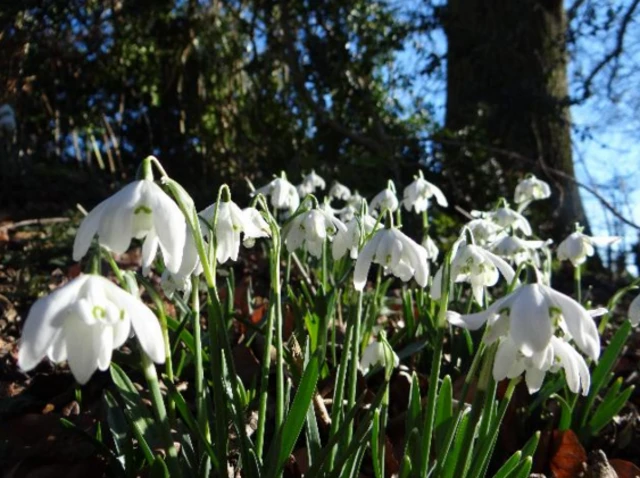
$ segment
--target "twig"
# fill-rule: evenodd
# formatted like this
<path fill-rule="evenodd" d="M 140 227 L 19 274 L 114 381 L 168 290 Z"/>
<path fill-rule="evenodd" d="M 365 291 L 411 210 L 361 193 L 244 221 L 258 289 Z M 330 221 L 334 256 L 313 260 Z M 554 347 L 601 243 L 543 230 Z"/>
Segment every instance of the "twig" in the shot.
<path fill-rule="evenodd" d="M 627 225 L 640 231 L 640 226 L 625 217 L 598 192 L 593 188 L 579 181 L 573 176 L 553 167 L 546 165 L 545 171 L 556 176 L 570 181 L 591 194 L 607 209 L 616 217 Z M 517 152 L 493 146 L 475 142 L 456 141 L 451 139 L 436 137 L 432 137 L 431 140 L 436 143 L 470 147 L 480 149 L 497 154 L 503 155 L 508 158 L 517 160 L 528 164 L 539 165 L 539 161 L 528 157 Z"/>
<path fill-rule="evenodd" d="M 17 222 L 0 226 L 0 231 L 4 231 L 3 232 L 22 227 L 30 226 L 35 225 L 45 225 L 59 223 L 67 222 L 71 220 L 70 218 L 62 217 L 55 217 L 53 218 L 42 218 L 30 219 Z"/>

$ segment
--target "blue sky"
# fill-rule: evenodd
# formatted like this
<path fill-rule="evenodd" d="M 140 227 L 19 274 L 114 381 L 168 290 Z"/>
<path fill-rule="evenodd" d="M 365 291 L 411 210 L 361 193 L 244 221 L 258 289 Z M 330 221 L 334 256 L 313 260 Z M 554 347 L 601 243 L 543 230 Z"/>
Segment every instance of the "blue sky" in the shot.
<path fill-rule="evenodd" d="M 640 166 L 638 142 L 640 138 L 640 119 L 636 113 L 640 108 L 640 95 L 635 96 L 634 71 L 640 70 L 640 47 L 637 53 L 625 53 L 622 59 L 623 66 L 614 84 L 615 93 L 608 98 L 598 96 L 572 108 L 571 113 L 573 124 L 574 161 L 577 180 L 596 190 L 611 203 L 615 205 L 617 210 L 634 223 L 640 224 Z M 638 241 L 638 231 L 616 219 L 595 196 L 581 188 L 581 194 L 591 227 L 594 235 L 620 235 L 624 239 L 614 248 L 622 248 L 629 252 Z M 614 32 L 605 32 L 602 38 L 585 38 L 572 47 L 569 69 L 571 91 L 576 93 L 581 84 L 579 76 L 590 71 L 594 64 L 613 47 Z M 446 93 L 443 79 L 437 79 L 428 84 L 419 79 L 408 91 L 397 90 L 391 93 L 402 102 L 422 97 L 432 105 L 436 120 L 442 123 L 444 119 Z M 436 31 L 432 36 L 421 38 L 418 47 L 413 43 L 397 56 L 396 68 L 405 73 L 416 70 L 417 47 L 443 54 L 446 50 L 446 39 L 442 31 Z M 629 50 L 633 52 L 633 45 L 640 44 L 640 27 L 633 22 L 627 33 Z M 633 257 L 630 253 L 627 257 L 628 270 L 637 273 Z M 598 94 L 603 87 L 601 79 L 593 85 Z M 605 68 L 601 78 L 608 78 L 608 72 Z"/>

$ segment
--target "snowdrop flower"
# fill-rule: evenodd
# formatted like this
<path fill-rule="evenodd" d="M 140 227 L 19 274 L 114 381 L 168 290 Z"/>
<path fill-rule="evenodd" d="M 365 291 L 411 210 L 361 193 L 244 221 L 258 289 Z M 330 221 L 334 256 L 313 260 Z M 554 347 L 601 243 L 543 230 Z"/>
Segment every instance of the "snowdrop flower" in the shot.
<path fill-rule="evenodd" d="M 347 199 L 347 204 L 355 209 L 359 211 L 362 206 L 363 203 L 366 204 L 366 199 L 359 194 L 357 190 Z"/>
<path fill-rule="evenodd" d="M 338 219 L 328 214 L 324 211 L 320 209 L 311 209 L 295 216 L 283 229 L 284 244 L 291 253 L 305 245 L 308 252 L 315 257 L 320 258 L 322 254 L 325 240 L 332 240 L 333 236 L 339 231 L 346 231 L 346 226 Z"/>
<path fill-rule="evenodd" d="M 296 186 L 296 190 L 300 198 L 304 198 L 305 197 L 309 194 L 313 194 L 314 190 L 313 186 L 312 186 L 304 182 Z"/>
<path fill-rule="evenodd" d="M 511 228 L 522 231 L 526 236 L 530 236 L 532 234 L 532 230 L 528 220 L 523 215 L 507 206 L 499 208 L 491 213 L 491 218 L 495 223 L 504 228 Z"/>
<path fill-rule="evenodd" d="M 545 199 L 551 196 L 551 190 L 548 183 L 537 178 L 532 174 L 530 174 L 519 182 L 515 188 L 514 201 L 517 204 L 523 204 L 531 202 L 531 201 Z"/>
<path fill-rule="evenodd" d="M 386 370 L 388 364 L 390 369 L 399 367 L 399 358 L 385 339 L 384 341 L 375 341 L 368 344 L 363 353 L 359 364 L 363 374 L 367 374 L 369 370 L 378 365 L 383 366 Z"/>
<path fill-rule="evenodd" d="M 216 257 L 220 265 L 228 260 L 237 261 L 240 245 L 240 234 L 243 233 L 245 238 L 257 238 L 269 236 L 269 228 L 260 228 L 255 222 L 255 217 L 253 212 L 245 210 L 241 210 L 236 204 L 231 201 L 221 201 L 218 207 L 218 214 L 215 226 L 213 223 L 216 210 L 216 202 L 209 206 L 199 213 L 199 216 L 208 223 L 211 227 L 215 227 L 216 247 Z M 205 235 L 205 238 L 209 235 L 208 231 Z M 247 208 L 250 210 L 254 208 Z"/>
<path fill-rule="evenodd" d="M 255 245 L 255 239 L 259 237 L 270 237 L 271 233 L 271 228 L 260 212 L 255 207 L 247 207 L 242 210 L 244 216 L 253 226 L 251 229 L 251 233 L 245 233 L 243 239 L 243 246 L 250 248 Z M 261 231 L 262 235 L 257 236 L 255 231 Z"/>
<path fill-rule="evenodd" d="M 459 239 L 453 246 L 450 274 L 451 282 L 467 282 L 471 284 L 473 296 L 477 303 L 483 305 L 484 288 L 495 285 L 501 273 L 509 284 L 514 279 L 515 273 L 511 266 L 501 258 L 479 246 L 467 243 L 465 239 Z M 443 266 L 441 266 L 434 277 L 431 292 L 431 297 L 436 300 L 440 299 L 442 292 L 442 286 Z"/>
<path fill-rule="evenodd" d="M 342 209 L 336 212 L 340 217 L 343 222 L 347 222 L 354 218 L 358 213 L 359 215 L 362 208 L 363 207 L 367 208 L 367 203 L 365 199 L 356 191 L 350 196 L 345 207 Z"/>
<path fill-rule="evenodd" d="M 449 206 L 447 200 L 441 190 L 433 184 L 425 180 L 422 174 L 422 171 L 419 171 L 419 176 L 414 176 L 415 180 L 411 184 L 404 189 L 403 199 L 403 203 L 407 211 L 410 211 L 413 207 L 416 213 L 420 213 L 427 210 L 428 206 L 428 201 L 431 197 L 435 197 L 436 201 L 440 206 L 445 207 Z"/>
<path fill-rule="evenodd" d="M 12 137 L 16 129 L 16 121 L 14 109 L 8 104 L 3 104 L 0 108 L 0 136 Z"/>
<path fill-rule="evenodd" d="M 394 192 L 390 188 L 385 188 L 372 199 L 370 206 L 372 210 L 378 210 L 381 212 L 388 210 L 394 213 L 398 208 L 399 202 Z"/>
<path fill-rule="evenodd" d="M 329 197 L 335 198 L 336 199 L 345 201 L 349 200 L 351 196 L 351 192 L 348 187 L 336 181 L 334 181 L 328 193 Z"/>
<path fill-rule="evenodd" d="M 173 273 L 165 269 L 161 277 L 161 286 L 166 295 L 171 298 L 177 290 L 183 291 L 187 297 L 191 290 L 191 278 L 193 275 L 198 276 L 202 271 L 202 265 L 200 262 L 196 245 L 191 229 L 187 225 L 185 246 L 184 246 L 181 265 L 177 272 Z"/>
<path fill-rule="evenodd" d="M 640 295 L 638 295 L 631 303 L 628 310 L 628 317 L 632 325 L 635 326 L 640 322 Z"/>
<path fill-rule="evenodd" d="M 281 176 L 274 179 L 266 185 L 256 190 L 253 195 L 260 193 L 270 197 L 272 206 L 277 209 L 286 209 L 292 212 L 296 210 L 300 204 L 300 197 L 295 186 L 290 183 L 283 172 Z"/>
<path fill-rule="evenodd" d="M 540 268 L 540 259 L 535 251 L 550 243 L 552 241 L 530 240 L 525 240 L 513 235 L 509 235 L 499 239 L 489 247 L 496 255 L 513 261 L 518 265 L 528 260 L 532 261 L 536 267 Z"/>
<path fill-rule="evenodd" d="M 376 225 L 380 226 L 379 221 L 367 214 L 362 217 L 353 217 L 346 225 L 346 229 L 337 231 L 332 244 L 332 253 L 335 260 L 342 258 L 349 251 L 351 259 L 356 259 L 358 256 L 358 250 L 361 238 L 361 225 L 365 235 L 369 235 L 374 229 Z"/>
<path fill-rule="evenodd" d="M 147 274 L 156 255 L 159 246 L 166 266 L 172 272 L 176 272 L 180 266 L 186 237 L 185 218 L 176 203 L 156 184 L 150 180 L 142 179 L 131 183 L 112 196 L 103 201 L 86 216 L 80 225 L 75 238 L 73 250 L 73 257 L 77 262 L 87 253 L 93 238 L 97 234 L 99 244 L 113 252 L 121 254 L 128 250 L 132 238 L 145 239 L 142 248 L 142 258 L 143 272 Z"/>
<path fill-rule="evenodd" d="M 68 360 L 69 366 L 77 381 L 82 384 L 86 383 L 97 368 L 104 371 L 110 366 L 112 350 L 124 344 L 133 329 L 144 352 L 156 363 L 163 363 L 165 359 L 164 345 L 160 325 L 154 313 L 140 300 L 101 276 L 93 275 L 80 275 L 51 294 L 36 301 L 29 312 L 23 329 L 18 364 L 25 371 L 31 370 L 46 356 L 56 363 Z"/>
<path fill-rule="evenodd" d="M 326 189 L 326 181 L 313 170 L 303 179 L 303 183 L 308 185 L 312 187 L 312 194 L 318 188 L 322 190 Z"/>
<path fill-rule="evenodd" d="M 430 260 L 436 260 L 439 254 L 439 249 L 435 243 L 428 234 L 423 241 L 422 245 L 427 252 L 427 258 Z"/>
<path fill-rule="evenodd" d="M 583 357 L 565 340 L 552 335 L 548 346 L 543 351 L 535 353 L 530 357 L 524 356 L 518 349 L 515 343 L 508 337 L 501 339 L 496 354 L 493 367 L 494 380 L 499 381 L 505 378 L 514 378 L 525 372 L 525 381 L 530 393 L 535 393 L 541 388 L 547 372 L 557 372 L 560 368 L 564 369 L 568 387 L 574 393 L 581 393 L 586 396 L 590 387 L 590 376 L 588 367 Z"/>
<path fill-rule="evenodd" d="M 355 208 L 350 205 L 348 205 L 338 211 L 335 212 L 339 215 L 341 220 L 346 223 L 350 221 L 354 218 L 355 218 L 358 213 L 359 215 L 360 209 Z"/>
<path fill-rule="evenodd" d="M 483 218 L 477 218 L 468 222 L 466 226 L 472 233 L 477 244 L 482 245 L 489 244 L 497 239 L 501 230 L 499 226 L 490 220 Z"/>
<path fill-rule="evenodd" d="M 426 286 L 429 274 L 429 267 L 426 250 L 403 233 L 397 228 L 392 227 L 379 230 L 366 244 L 361 251 L 355 264 L 354 283 L 356 290 L 362 291 L 366 283 L 368 272 L 372 262 L 381 265 L 389 272 L 407 282 L 411 277 L 415 277 L 417 283 L 422 287 Z"/>
<path fill-rule="evenodd" d="M 336 214 L 340 212 L 340 210 L 337 210 L 333 208 L 330 204 L 329 200 L 325 197 L 325 201 L 320 204 L 319 204 L 318 208 L 327 214 L 332 217 L 335 217 Z"/>
<path fill-rule="evenodd" d="M 448 312 L 447 317 L 450 323 L 472 330 L 477 330 L 486 322 L 488 330 L 484 341 L 491 343 L 501 337 L 509 337 L 519 352 L 526 357 L 532 357 L 548 348 L 555 331 L 559 327 L 565 334 L 570 336 L 582 351 L 595 361 L 600 355 L 600 340 L 597 329 L 591 314 L 575 300 L 540 283 L 521 285 L 512 293 L 496 301 L 484 311 L 478 313 L 463 315 L 453 312 Z"/>
<path fill-rule="evenodd" d="M 557 251 L 558 260 L 570 260 L 574 267 L 579 265 L 585 262 L 587 257 L 593 256 L 595 252 L 594 245 L 599 246 L 604 246 L 612 244 L 620 240 L 620 237 L 614 236 L 609 237 L 605 236 L 594 237 L 583 234 L 580 229 L 570 235 L 559 244 Z"/>

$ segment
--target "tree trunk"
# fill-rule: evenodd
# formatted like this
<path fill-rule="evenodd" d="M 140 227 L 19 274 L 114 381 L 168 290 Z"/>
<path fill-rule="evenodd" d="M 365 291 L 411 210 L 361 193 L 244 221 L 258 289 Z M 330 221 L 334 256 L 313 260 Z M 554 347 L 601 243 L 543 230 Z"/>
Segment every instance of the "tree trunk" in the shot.
<path fill-rule="evenodd" d="M 543 231 L 559 239 L 571 229 L 577 220 L 586 226 L 586 219 L 576 184 L 568 178 L 574 178 L 567 85 L 566 17 L 561 0 L 449 0 L 444 15 L 445 29 L 448 39 L 447 97 L 446 128 L 452 135 L 443 141 L 445 154 L 444 171 L 457 193 L 458 202 L 475 202 L 468 207 L 488 207 L 488 202 L 501 195 L 511 200 L 517 179 L 530 172 L 550 183 L 553 191 L 552 199 L 532 205 L 531 210 L 542 212 Z M 486 186 L 496 184 L 497 190 Z"/>

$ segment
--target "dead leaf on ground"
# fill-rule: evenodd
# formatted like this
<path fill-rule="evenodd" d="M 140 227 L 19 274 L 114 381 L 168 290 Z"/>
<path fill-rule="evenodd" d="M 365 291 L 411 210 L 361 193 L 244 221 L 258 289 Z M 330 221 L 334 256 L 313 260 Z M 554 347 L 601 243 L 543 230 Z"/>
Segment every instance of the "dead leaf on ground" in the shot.
<path fill-rule="evenodd" d="M 634 464 L 628 461 L 619 459 L 612 459 L 608 461 L 617 474 L 619 478 L 636 478 L 640 477 L 640 468 Z"/>
<path fill-rule="evenodd" d="M 556 478 L 576 478 L 583 470 L 583 463 L 587 461 L 587 455 L 576 434 L 571 430 L 562 431 L 558 430 L 554 430 L 553 435 L 553 453 L 550 463 L 550 467 L 553 473 Z"/>

